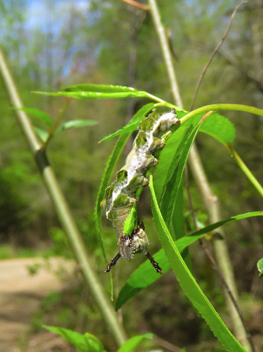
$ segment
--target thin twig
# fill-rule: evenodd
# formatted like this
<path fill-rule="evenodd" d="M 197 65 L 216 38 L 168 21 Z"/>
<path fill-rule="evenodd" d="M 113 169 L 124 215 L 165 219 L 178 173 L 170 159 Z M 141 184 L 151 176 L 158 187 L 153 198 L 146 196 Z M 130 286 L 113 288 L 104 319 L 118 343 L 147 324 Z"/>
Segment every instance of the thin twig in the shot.
<path fill-rule="evenodd" d="M 157 343 L 159 345 L 160 345 L 170 351 L 174 352 L 178 352 L 182 351 L 182 349 L 176 346 L 175 346 L 167 341 L 163 339 L 156 335 L 154 335 L 153 338 Z"/>
<path fill-rule="evenodd" d="M 136 1 L 132 0 L 121 0 L 124 2 L 130 5 L 143 10 L 146 11 L 150 10 L 149 9 L 149 6 L 141 4 Z"/>
<path fill-rule="evenodd" d="M 127 340 L 126 332 L 120 323 L 110 301 L 106 295 L 104 288 L 100 282 L 94 269 L 94 265 L 92 261 L 88 256 L 84 242 L 71 213 L 70 209 L 57 181 L 56 177 L 46 155 L 45 150 L 41 148 L 38 138 L 37 138 L 30 120 L 24 111 L 16 109 L 14 111 L 34 157 L 49 195 L 52 200 L 59 219 L 64 230 L 71 245 L 71 248 L 74 253 L 82 271 L 85 282 L 93 296 L 99 307 L 107 325 L 119 347 Z M 0 73 L 2 77 L 4 89 L 6 90 L 11 106 L 22 109 L 23 105 L 14 80 L 9 69 L 3 53 L 0 51 Z"/>
<path fill-rule="evenodd" d="M 247 1 L 240 3 L 234 10 L 231 16 L 230 22 L 229 23 L 223 36 L 211 55 L 200 76 L 195 90 L 191 104 L 190 111 L 192 110 L 195 102 L 196 97 L 202 81 L 207 70 L 214 57 L 226 38 L 228 34 L 234 18 L 236 13 L 240 6 L 241 6 L 248 3 Z"/>
<path fill-rule="evenodd" d="M 164 59 L 168 75 L 172 96 L 175 102 L 178 107 L 183 108 L 183 105 L 176 76 L 175 69 L 174 71 L 172 59 L 166 34 L 163 26 L 161 20 L 156 0 L 148 0 L 150 10 L 159 40 L 163 57 Z"/>
<path fill-rule="evenodd" d="M 53 125 L 51 127 L 49 131 L 49 134 L 47 139 L 45 143 L 44 143 L 42 148 L 45 149 L 47 149 L 46 148 L 53 136 L 57 128 L 59 123 L 60 123 L 61 119 L 62 118 L 66 108 L 67 108 L 68 105 L 70 100 L 70 97 L 67 97 L 64 104 L 62 108 L 60 109 L 59 114 Z"/>
<path fill-rule="evenodd" d="M 249 180 L 257 190 L 260 194 L 262 197 L 263 195 L 263 188 L 261 185 L 249 169 L 243 161 L 232 145 L 233 144 L 229 144 L 225 146 L 231 155 L 236 161 L 238 165 L 244 173 Z"/>
<path fill-rule="evenodd" d="M 220 278 L 222 283 L 232 302 L 235 307 L 237 312 L 244 327 L 246 332 L 247 340 L 249 341 L 252 351 L 254 352 L 256 351 L 254 343 L 251 335 L 245 322 L 243 314 L 233 294 L 223 276 L 221 272 L 216 263 L 216 262 L 206 244 L 203 238 L 199 239 L 199 242 L 205 252 L 212 264 L 214 269 L 217 273 Z M 199 229 L 197 225 L 197 230 Z"/>
<path fill-rule="evenodd" d="M 250 73 L 249 72 L 249 68 L 240 63 L 235 57 L 230 57 L 229 54 L 227 56 L 224 52 L 218 51 L 216 55 L 220 57 L 226 62 L 224 63 L 228 64 L 238 71 L 244 78 L 245 79 L 252 83 L 260 92 L 263 92 L 263 85 L 261 81 Z M 196 41 L 192 41 L 192 43 L 199 51 L 201 50 L 202 52 L 207 51 L 211 52 L 211 46 L 208 46 L 203 43 Z"/>
<path fill-rule="evenodd" d="M 214 269 L 217 273 L 220 278 L 222 283 L 232 302 L 236 309 L 236 310 L 245 329 L 247 338 L 251 346 L 252 351 L 255 352 L 255 348 L 252 337 L 245 322 L 243 314 L 235 298 L 219 268 L 216 263 L 215 259 L 213 258 L 212 254 L 209 249 L 203 238 L 199 238 L 199 242 L 205 252 L 207 256 L 211 262 Z M 185 185 L 187 192 L 189 206 L 192 217 L 192 218 L 196 231 L 199 231 L 199 227 L 197 223 L 194 211 L 193 206 L 192 200 L 189 188 L 189 184 L 188 171 L 186 166 L 185 169 Z"/>

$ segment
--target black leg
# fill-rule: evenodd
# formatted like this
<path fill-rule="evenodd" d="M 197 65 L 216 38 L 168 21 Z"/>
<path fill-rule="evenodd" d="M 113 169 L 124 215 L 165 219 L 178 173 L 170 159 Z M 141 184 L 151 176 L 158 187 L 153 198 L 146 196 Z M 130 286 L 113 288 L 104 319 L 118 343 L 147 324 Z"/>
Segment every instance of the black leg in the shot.
<path fill-rule="evenodd" d="M 121 256 L 119 252 L 115 257 L 115 258 L 111 260 L 111 261 L 107 266 L 104 271 L 105 272 L 110 272 L 112 265 L 113 267 Z"/>
<path fill-rule="evenodd" d="M 146 254 L 147 257 L 150 261 L 153 266 L 157 272 L 158 273 L 162 274 L 162 270 L 159 266 L 157 262 L 155 262 L 153 258 L 149 253 L 148 251 Z"/>

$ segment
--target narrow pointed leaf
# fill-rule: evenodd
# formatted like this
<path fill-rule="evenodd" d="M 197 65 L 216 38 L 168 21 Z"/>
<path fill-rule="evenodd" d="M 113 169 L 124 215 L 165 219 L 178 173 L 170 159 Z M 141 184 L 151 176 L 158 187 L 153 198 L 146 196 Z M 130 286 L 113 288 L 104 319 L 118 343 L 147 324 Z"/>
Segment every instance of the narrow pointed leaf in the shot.
<path fill-rule="evenodd" d="M 67 92 L 78 92 L 99 93 L 112 93 L 110 94 L 117 93 L 124 93 L 137 92 L 139 91 L 134 88 L 125 86 L 115 85 L 109 85 L 89 84 L 78 84 L 80 85 L 75 85 L 62 88 L 62 91 Z"/>
<path fill-rule="evenodd" d="M 36 117 L 43 122 L 50 128 L 51 127 L 53 123 L 51 117 L 49 115 L 42 111 L 38 109 L 32 108 L 15 108 L 13 109 L 20 110 L 21 110 Z"/>
<path fill-rule="evenodd" d="M 44 328 L 59 335 L 71 344 L 76 347 L 76 349 L 82 352 L 106 352 L 102 344 L 97 337 L 89 333 L 84 334 L 84 335 L 74 331 L 68 329 L 57 327 L 43 325 Z"/>
<path fill-rule="evenodd" d="M 71 120 L 73 121 L 68 121 L 63 124 L 56 129 L 55 134 L 58 134 L 65 131 L 66 130 L 74 128 L 77 128 L 91 126 L 98 124 L 98 122 L 93 120 Z"/>
<path fill-rule="evenodd" d="M 245 352 L 245 350 L 230 332 L 214 308 L 201 289 L 192 275 L 180 254 L 178 249 L 171 236 L 160 211 L 153 187 L 152 176 L 150 176 L 150 187 L 153 207 L 152 208 L 154 219 L 163 247 L 176 277 L 185 293 L 188 297 L 194 306 L 205 320 L 215 335 L 226 349 L 230 351 L 241 352 Z"/>
<path fill-rule="evenodd" d="M 197 134 L 201 124 L 199 124 L 195 127 L 189 126 L 186 132 L 184 139 L 178 148 L 177 152 L 174 156 L 173 160 L 166 176 L 165 187 L 163 193 L 161 197 L 161 211 L 166 222 L 170 226 L 171 219 L 179 189 L 183 175 L 184 170 L 188 155 L 193 142 Z"/>
<path fill-rule="evenodd" d="M 143 335 L 138 335 L 131 338 L 124 343 L 118 350 L 118 352 L 133 352 L 135 349 L 140 343 L 143 339 L 151 339 L 153 338 L 153 334 L 151 333 L 147 333 Z"/>
<path fill-rule="evenodd" d="M 59 92 L 38 92 L 36 91 L 32 93 L 46 95 L 59 96 L 63 96 L 80 99 L 98 99 L 105 98 L 116 99 L 114 98 L 148 97 L 148 93 L 143 91 L 139 91 L 135 89 L 130 87 L 111 85 L 106 85 L 82 84 L 80 85 L 72 86 L 64 88 Z"/>
<path fill-rule="evenodd" d="M 132 120 L 125 126 L 121 129 L 105 137 L 100 141 L 98 142 L 100 143 L 106 140 L 125 133 L 130 133 L 137 129 L 141 121 L 145 119 L 146 118 L 146 114 L 150 112 L 153 108 L 154 107 L 154 103 L 151 103 L 144 105 L 134 116 Z"/>
<path fill-rule="evenodd" d="M 37 127 L 34 127 L 34 129 L 36 133 L 39 137 L 43 143 L 45 143 L 47 139 L 49 134 L 48 133 L 48 132 L 44 130 Z"/>
<path fill-rule="evenodd" d="M 180 145 L 185 139 L 188 128 L 183 125 L 179 129 L 175 131 L 171 137 L 167 140 L 165 148 L 161 152 L 159 158 L 159 162 L 156 168 L 154 176 L 154 184 L 156 191 L 156 195 L 159 203 L 161 201 L 161 197 L 166 183 L 166 175 L 168 175 L 169 169 L 176 153 Z"/>
<path fill-rule="evenodd" d="M 142 265 L 133 272 L 125 284 L 120 291 L 119 295 L 116 302 L 116 311 L 131 298 L 136 294 L 160 278 L 161 276 L 154 271 L 150 263 L 147 259 Z M 228 218 L 219 222 L 210 225 L 198 231 L 194 232 L 190 235 L 181 238 L 175 242 L 176 245 L 180 253 L 182 253 L 186 247 L 193 243 L 202 237 L 206 234 L 220 227 L 229 222 L 236 221 L 251 217 L 258 216 L 263 216 L 263 211 L 256 211 L 258 212 L 253 212 L 242 214 Z M 163 249 L 162 249 L 154 255 L 155 261 L 161 266 L 164 275 L 171 267 L 167 258 Z"/>

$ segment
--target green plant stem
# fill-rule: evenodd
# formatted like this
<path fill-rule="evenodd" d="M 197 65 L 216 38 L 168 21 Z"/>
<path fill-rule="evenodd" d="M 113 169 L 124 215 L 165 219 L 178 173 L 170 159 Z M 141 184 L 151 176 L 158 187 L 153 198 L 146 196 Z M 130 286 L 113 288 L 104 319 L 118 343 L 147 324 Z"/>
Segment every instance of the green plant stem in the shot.
<path fill-rule="evenodd" d="M 161 48 L 167 71 L 171 89 L 171 92 L 175 102 L 181 108 L 183 108 L 183 104 L 181 98 L 179 88 L 177 82 L 175 71 L 173 67 L 172 57 L 169 48 L 169 44 L 166 36 L 165 29 L 162 24 L 156 0 L 148 0 L 148 5 L 149 3 L 150 10 L 154 24 Z"/>
<path fill-rule="evenodd" d="M 250 106 L 237 104 L 210 104 L 212 105 L 207 105 L 200 108 L 194 110 L 190 112 L 181 119 L 181 124 L 185 123 L 188 120 L 194 116 L 200 113 L 204 113 L 208 111 L 213 110 L 215 111 L 222 110 L 241 111 L 251 113 L 256 115 L 263 116 L 263 110 L 261 109 L 255 108 Z"/>
<path fill-rule="evenodd" d="M 219 203 L 217 198 L 213 193 L 208 181 L 195 143 L 194 142 L 192 148 L 189 154 L 189 161 L 192 173 L 208 212 L 210 223 L 217 222 L 221 219 L 219 208 Z M 161 48 L 169 79 L 173 97 L 177 105 L 182 109 L 183 106 L 175 73 L 172 62 L 172 59 L 164 28 L 162 25 L 160 16 L 156 1 L 157 0 L 148 0 L 148 2 L 156 31 L 158 35 Z M 221 236 L 214 240 L 214 244 L 218 265 L 223 276 L 234 296 L 236 300 L 238 299 L 237 290 L 232 267 L 230 260 L 226 243 L 224 239 L 224 234 L 221 228 Z M 240 318 L 231 300 L 226 293 L 226 302 L 231 318 L 232 323 L 236 337 L 244 346 L 248 352 L 251 352 L 250 344 L 247 338 L 247 334 Z M 234 104 L 214 104 L 196 110 L 184 116 L 184 121 L 199 112 L 206 112 L 212 110 L 217 110 L 219 105 L 225 107 L 230 105 L 230 109 L 233 110 Z M 246 111 L 255 113 L 255 110 L 263 114 L 259 109 L 248 107 L 249 111 L 247 109 Z"/>
<path fill-rule="evenodd" d="M 83 240 L 78 230 L 66 200 L 59 186 L 52 168 L 49 163 L 47 157 L 38 140 L 34 132 L 33 127 L 26 113 L 20 110 L 14 110 L 18 121 L 25 135 L 31 151 L 34 157 L 44 182 L 64 230 L 67 235 L 69 242 L 82 271 L 85 281 L 92 293 L 101 311 L 104 318 L 116 341 L 117 345 L 121 346 L 127 339 L 126 334 L 118 319 L 117 315 L 104 291 L 104 288 L 101 284 L 93 268 L 92 263 L 88 257 Z M 0 49 L 0 70 L 5 88 L 9 97 L 11 106 L 22 109 L 23 105 L 3 54 Z"/>
<path fill-rule="evenodd" d="M 238 154 L 231 144 L 226 145 L 226 147 L 229 152 L 233 158 L 234 158 L 241 169 L 250 181 L 260 194 L 262 197 L 263 195 L 263 188 L 260 183 L 259 183 L 255 177 L 248 168 Z"/>
<path fill-rule="evenodd" d="M 144 92 L 149 98 L 153 100 L 158 102 L 159 103 L 158 106 L 165 106 L 169 108 L 179 110 L 183 110 L 180 107 L 163 100 L 158 97 L 155 96 L 147 92 Z"/>

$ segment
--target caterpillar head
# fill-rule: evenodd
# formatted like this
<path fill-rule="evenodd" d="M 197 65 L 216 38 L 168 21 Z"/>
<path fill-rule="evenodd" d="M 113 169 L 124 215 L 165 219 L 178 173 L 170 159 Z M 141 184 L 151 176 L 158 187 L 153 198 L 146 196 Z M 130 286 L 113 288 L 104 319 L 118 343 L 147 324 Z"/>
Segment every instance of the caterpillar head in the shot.
<path fill-rule="evenodd" d="M 126 259 L 129 261 L 134 258 L 134 254 L 139 253 L 146 254 L 147 252 L 147 247 L 149 243 L 149 241 L 146 233 L 143 228 L 138 225 L 137 229 L 133 231 L 135 232 L 130 236 L 126 235 L 121 236 L 118 241 L 119 250 L 120 256 L 121 254 L 122 259 Z"/>

